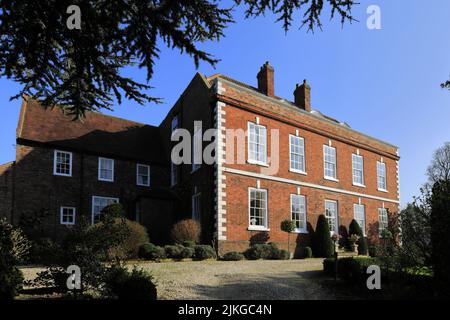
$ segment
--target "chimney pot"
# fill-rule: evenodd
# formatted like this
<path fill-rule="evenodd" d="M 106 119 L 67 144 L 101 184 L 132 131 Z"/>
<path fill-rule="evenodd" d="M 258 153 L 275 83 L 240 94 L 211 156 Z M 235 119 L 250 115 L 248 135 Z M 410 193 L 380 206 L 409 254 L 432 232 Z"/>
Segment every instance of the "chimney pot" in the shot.
<path fill-rule="evenodd" d="M 296 88 L 294 92 L 295 105 L 304 110 L 310 112 L 311 110 L 311 88 L 308 83 L 306 79 L 304 79 L 302 85 L 296 84 Z"/>
<path fill-rule="evenodd" d="M 267 95 L 267 96 L 274 97 L 274 69 L 267 60 L 264 65 L 260 68 L 260 70 L 257 75 L 258 86 L 258 90 L 263 93 Z"/>

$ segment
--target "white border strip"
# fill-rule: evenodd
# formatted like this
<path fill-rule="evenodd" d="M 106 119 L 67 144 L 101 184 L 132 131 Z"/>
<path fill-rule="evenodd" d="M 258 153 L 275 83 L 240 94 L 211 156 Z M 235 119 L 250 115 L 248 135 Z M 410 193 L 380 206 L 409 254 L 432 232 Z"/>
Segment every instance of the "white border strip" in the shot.
<path fill-rule="evenodd" d="M 382 201 L 394 203 L 399 204 L 399 201 L 376 196 L 368 195 L 350 191 L 329 187 L 310 183 L 293 180 L 279 177 L 270 176 L 258 173 L 250 172 L 236 169 L 228 168 L 223 168 L 223 171 L 226 172 L 246 176 L 263 179 L 286 183 L 313 188 L 335 192 L 350 195 L 372 199 Z"/>

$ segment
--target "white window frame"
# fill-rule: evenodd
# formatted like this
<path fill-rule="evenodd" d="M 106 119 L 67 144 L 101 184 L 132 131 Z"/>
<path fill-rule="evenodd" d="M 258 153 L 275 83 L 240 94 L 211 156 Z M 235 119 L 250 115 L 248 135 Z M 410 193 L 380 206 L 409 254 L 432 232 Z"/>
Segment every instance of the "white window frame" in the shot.
<path fill-rule="evenodd" d="M 338 201 L 334 200 L 325 200 L 325 216 L 330 227 L 331 225 L 331 224 L 329 220 L 331 217 L 327 215 L 327 203 L 331 203 L 335 204 L 335 214 L 334 218 L 335 222 L 334 224 L 335 230 L 331 230 L 331 226 L 330 229 L 330 234 L 332 235 L 339 232 L 339 208 Z"/>
<path fill-rule="evenodd" d="M 94 204 L 96 199 L 101 199 L 112 200 L 112 202 L 106 206 L 113 204 L 114 203 L 120 203 L 119 200 L 119 198 L 112 197 L 96 196 L 92 196 L 92 200 L 91 215 L 91 223 L 93 224 L 95 223 L 95 219 Z M 103 210 L 102 208 L 100 211 L 100 213 L 102 209 Z M 104 209 L 106 207 L 105 205 Z"/>
<path fill-rule="evenodd" d="M 382 235 L 382 231 L 388 229 L 389 223 L 388 212 L 386 208 L 378 208 L 378 218 L 379 224 L 378 233 L 380 238 Z M 381 221 L 384 220 L 386 221 Z"/>
<path fill-rule="evenodd" d="M 248 188 L 248 226 L 249 224 L 248 230 L 263 231 L 269 231 L 268 224 L 268 193 L 267 189 L 252 188 Z M 252 225 L 251 222 L 251 195 L 252 191 L 265 193 L 264 194 L 264 200 L 265 204 L 263 220 L 264 221 L 264 225 Z"/>
<path fill-rule="evenodd" d="M 366 235 L 366 218 L 365 205 L 361 204 L 354 204 L 354 218 L 357 222 L 359 225 L 362 231 L 364 236 Z M 356 211 L 361 210 L 362 207 L 362 216 L 363 215 L 362 219 L 356 215 L 358 214 L 356 213 L 361 213 Z"/>
<path fill-rule="evenodd" d="M 290 165 L 289 170 L 292 172 L 303 174 L 306 174 L 305 149 L 305 142 L 303 137 L 298 136 L 290 134 L 289 137 L 289 161 Z M 298 169 L 293 167 L 293 155 L 295 155 L 301 158 L 302 158 L 302 167 Z M 298 147 L 300 151 L 301 152 L 297 153 L 293 152 L 293 139 L 297 140 L 297 138 L 299 142 Z"/>
<path fill-rule="evenodd" d="M 98 180 L 101 181 L 110 182 L 114 182 L 114 179 L 115 163 L 114 159 L 109 158 L 99 157 L 98 160 Z M 105 160 L 112 161 L 112 175 L 111 179 L 102 178 L 101 175 L 101 164 L 102 160 Z"/>
<path fill-rule="evenodd" d="M 201 193 L 194 189 L 194 192 L 192 196 L 192 203 L 191 201 L 192 209 L 192 219 L 199 221 L 201 220 Z"/>
<path fill-rule="evenodd" d="M 300 233 L 307 233 L 307 209 L 306 196 L 297 194 L 291 194 L 291 220 L 295 222 L 297 220 L 293 219 L 294 209 L 293 211 L 294 206 L 293 206 L 295 197 L 296 198 L 298 198 L 302 199 L 303 203 L 303 213 L 302 210 L 302 206 L 300 203 L 300 208 L 298 214 L 303 217 L 304 224 L 303 228 L 296 228 L 293 232 Z"/>
<path fill-rule="evenodd" d="M 332 147 L 327 145 L 323 145 L 323 150 L 324 170 L 324 179 L 334 181 L 338 181 L 337 176 L 337 151 L 335 147 Z M 325 152 L 329 149 L 335 150 L 334 151 L 334 163 L 326 160 L 326 156 L 327 152 Z M 334 167 L 334 176 L 331 176 L 327 175 L 327 171 L 326 166 L 328 164 L 332 164 Z"/>
<path fill-rule="evenodd" d="M 172 162 L 171 163 L 171 186 L 175 186 L 178 182 L 178 166 Z"/>
<path fill-rule="evenodd" d="M 352 179 L 353 185 L 363 187 L 365 187 L 364 170 L 364 160 L 363 156 L 355 154 L 352 154 Z M 361 173 L 361 182 L 355 181 L 356 178 L 357 180 L 357 176 L 355 175 L 355 171 L 357 171 Z M 359 159 L 361 162 L 361 169 L 355 168 L 356 163 Z"/>
<path fill-rule="evenodd" d="M 387 175 L 386 164 L 383 162 L 377 161 L 377 168 L 376 166 L 377 174 L 377 187 L 378 191 L 388 192 L 387 191 Z M 380 165 L 383 166 L 384 170 L 384 176 L 380 175 L 379 172 L 379 167 Z M 384 178 L 384 189 L 382 186 L 380 189 L 380 177 Z"/>
<path fill-rule="evenodd" d="M 191 173 L 196 171 L 201 167 L 201 163 L 199 164 L 194 163 L 195 155 L 195 150 L 198 148 L 197 143 L 201 144 L 200 145 L 201 153 L 200 151 L 201 157 L 200 161 L 202 161 L 203 150 L 202 146 L 203 148 L 202 142 L 203 144 L 202 137 L 202 128 L 203 127 L 199 126 L 194 128 L 194 131 L 192 143 L 192 169 Z"/>
<path fill-rule="evenodd" d="M 260 165 L 267 166 L 267 130 L 266 126 L 251 122 L 248 122 L 247 149 L 247 158 L 248 163 Z M 264 135 L 256 135 L 256 128 L 263 129 L 264 131 Z M 250 145 L 255 144 L 254 155 L 255 159 L 251 157 L 252 153 L 249 151 L 251 150 Z M 260 137 L 258 136 L 264 137 L 264 144 L 260 141 L 256 141 L 256 137 Z M 251 136 L 255 135 L 255 142 L 252 142 Z M 261 146 L 261 150 L 258 149 L 258 146 Z M 254 127 L 254 131 L 250 130 Z"/>
<path fill-rule="evenodd" d="M 150 166 L 145 164 L 140 164 L 138 163 L 136 167 L 136 184 L 139 186 L 144 186 L 149 187 L 150 185 Z M 142 167 L 143 167 L 147 169 L 148 182 L 149 183 L 145 184 L 139 182 L 139 178 L 140 174 L 139 173 L 139 168 Z"/>
<path fill-rule="evenodd" d="M 62 176 L 71 177 L 72 175 L 72 162 L 73 156 L 72 152 L 65 151 L 59 150 L 54 150 L 54 157 L 53 174 L 58 176 Z M 69 174 L 62 173 L 58 173 L 57 170 L 57 161 L 58 155 L 59 153 L 69 155 Z"/>
<path fill-rule="evenodd" d="M 75 225 L 76 221 L 76 209 L 75 207 L 61 206 L 60 209 L 60 224 L 63 225 Z M 64 217 L 63 213 L 65 209 L 70 210 L 72 210 L 72 217 L 73 221 L 71 222 L 65 222 L 63 218 Z"/>

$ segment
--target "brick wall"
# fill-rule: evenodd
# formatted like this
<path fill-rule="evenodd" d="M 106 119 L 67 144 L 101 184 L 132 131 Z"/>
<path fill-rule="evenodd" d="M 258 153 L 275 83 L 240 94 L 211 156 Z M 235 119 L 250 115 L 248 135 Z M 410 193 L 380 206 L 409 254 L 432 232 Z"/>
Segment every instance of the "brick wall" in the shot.
<path fill-rule="evenodd" d="M 0 165 L 0 218 L 4 217 L 10 222 L 11 215 L 13 196 L 13 187 L 14 163 L 7 163 L 9 164 Z"/>
<path fill-rule="evenodd" d="M 257 117 L 260 124 L 267 128 L 268 159 L 277 155 L 271 144 L 271 129 L 279 130 L 279 165 L 277 170 L 267 173 L 269 168 L 248 163 L 237 164 L 238 151 L 236 141 L 231 142 L 231 136 L 227 137 L 225 153 L 229 155 L 233 150 L 234 160 L 228 159 L 224 162 L 226 187 L 222 190 L 226 200 L 225 239 L 219 242 L 219 248 L 221 253 L 232 250 L 243 251 L 248 247 L 251 238 L 257 236 L 258 231 L 249 231 L 249 208 L 248 199 L 249 187 L 256 188 L 259 179 L 260 188 L 268 190 L 268 222 L 270 231 L 266 232 L 269 237 L 269 241 L 278 243 L 283 248 L 287 248 L 287 234 L 280 230 L 281 221 L 291 218 L 290 203 L 290 195 L 297 193 L 300 186 L 300 195 L 306 195 L 308 227 L 314 229 L 319 215 L 325 212 L 325 199 L 338 201 L 339 226 L 347 228 L 354 216 L 353 204 L 361 204 L 365 205 L 366 223 L 366 233 L 371 241 L 378 241 L 378 208 L 386 207 L 392 212 L 398 212 L 398 187 L 397 148 L 348 129 L 340 125 L 335 125 L 294 109 L 296 106 L 282 106 L 274 100 L 235 86 L 226 81 L 219 80 L 224 89 L 218 98 L 225 103 L 226 129 L 242 129 L 247 131 L 248 122 L 256 122 Z M 289 171 L 289 135 L 297 135 L 297 130 L 300 137 L 304 137 L 305 149 L 306 175 Z M 337 177 L 339 181 L 324 180 L 323 145 L 330 145 L 336 148 L 337 166 Z M 352 184 L 352 154 L 358 154 L 364 157 L 364 188 Z M 377 187 L 377 160 L 386 163 L 387 192 L 379 191 Z M 311 245 L 308 233 L 291 236 L 299 246 Z M 245 150 L 240 150 L 247 161 L 248 141 L 245 137 Z M 291 251 L 296 248 L 293 244 Z"/>
<path fill-rule="evenodd" d="M 135 204 L 137 197 L 153 197 L 152 187 L 136 186 L 136 161 L 115 159 L 114 172 L 114 182 L 98 181 L 98 156 L 73 152 L 72 161 L 72 177 L 57 176 L 53 174 L 54 149 L 49 147 L 22 145 L 18 144 L 16 148 L 16 174 L 15 181 L 16 199 L 14 207 L 13 223 L 17 224 L 23 215 L 32 216 L 42 214 L 42 226 L 35 232 L 37 236 L 48 236 L 58 238 L 63 236 L 69 226 L 60 225 L 60 206 L 76 207 L 78 222 L 82 216 L 90 221 L 92 214 L 92 196 L 98 196 L 118 198 L 125 208 L 129 217 L 134 219 L 136 210 Z M 164 186 L 164 181 L 167 181 L 167 168 L 159 166 L 151 166 L 151 186 Z M 145 211 L 145 207 L 140 215 L 151 214 L 164 214 L 164 212 Z"/>

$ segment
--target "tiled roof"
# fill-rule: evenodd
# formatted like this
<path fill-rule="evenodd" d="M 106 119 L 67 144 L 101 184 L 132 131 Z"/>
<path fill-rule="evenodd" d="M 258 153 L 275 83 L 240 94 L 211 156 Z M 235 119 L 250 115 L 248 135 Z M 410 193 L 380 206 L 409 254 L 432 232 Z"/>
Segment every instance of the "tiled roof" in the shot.
<path fill-rule="evenodd" d="M 161 142 L 159 129 L 153 126 L 93 112 L 87 112 L 84 121 L 73 121 L 71 116 L 65 115 L 63 110 L 58 107 L 45 109 L 36 101 L 24 96 L 17 132 L 17 139 L 40 143 L 44 143 L 55 147 L 119 158 L 142 161 L 142 162 L 163 164 L 167 163 Z"/>

